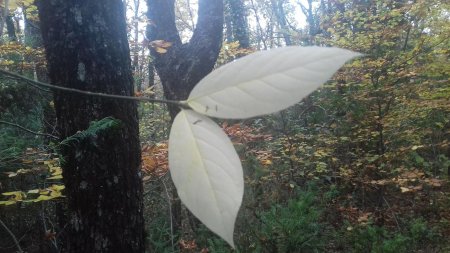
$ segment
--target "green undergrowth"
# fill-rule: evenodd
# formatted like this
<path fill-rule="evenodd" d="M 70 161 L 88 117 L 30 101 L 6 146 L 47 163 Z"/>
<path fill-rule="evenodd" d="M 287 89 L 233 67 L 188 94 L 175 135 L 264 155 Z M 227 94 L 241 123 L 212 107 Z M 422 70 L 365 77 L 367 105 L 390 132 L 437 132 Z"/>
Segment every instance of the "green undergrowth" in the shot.
<path fill-rule="evenodd" d="M 426 249 L 429 252 L 439 252 L 437 245 L 439 241 L 443 239 L 434 227 L 432 227 L 424 220 L 420 218 L 408 221 L 404 228 L 397 231 L 390 231 L 383 227 L 372 225 L 367 225 L 359 226 L 353 229 L 349 226 L 343 228 L 337 235 L 342 241 L 339 242 L 344 250 L 346 252 L 363 253 L 361 252 L 376 253 L 397 253 L 420 252 Z"/>

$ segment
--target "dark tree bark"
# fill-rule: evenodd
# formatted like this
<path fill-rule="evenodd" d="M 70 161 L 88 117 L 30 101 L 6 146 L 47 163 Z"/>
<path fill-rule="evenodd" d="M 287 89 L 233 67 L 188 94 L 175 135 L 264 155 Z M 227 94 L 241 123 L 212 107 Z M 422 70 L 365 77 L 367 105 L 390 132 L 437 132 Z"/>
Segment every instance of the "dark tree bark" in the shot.
<path fill-rule="evenodd" d="M 278 24 L 281 31 L 280 32 L 283 36 L 286 45 L 288 46 L 292 45 L 291 37 L 288 31 L 289 29 L 287 22 L 286 17 L 284 6 L 284 0 L 271 0 L 272 9 L 275 15 Z"/>
<path fill-rule="evenodd" d="M 224 8 L 224 16 L 225 34 L 225 40 L 228 44 L 229 43 L 233 42 L 233 27 L 232 23 L 231 12 L 229 6 L 230 5 L 225 5 Z"/>
<path fill-rule="evenodd" d="M 0 38 L 3 37 L 3 33 L 5 22 L 6 17 L 5 16 L 7 13 L 7 8 L 0 7 Z M 2 42 L 1 40 L 0 42 Z"/>
<path fill-rule="evenodd" d="M 309 27 L 308 32 L 310 36 L 315 36 L 317 33 L 319 28 L 318 27 L 318 23 L 317 16 L 314 12 L 313 7 L 313 0 L 307 0 L 307 6 L 306 6 L 300 2 L 299 3 L 300 6 L 303 13 L 306 17 L 306 21 L 307 21 Z"/>
<path fill-rule="evenodd" d="M 139 40 L 139 12 L 140 0 L 133 0 L 133 5 L 134 11 L 133 9 L 132 27 L 134 34 L 133 38 L 132 55 L 133 55 L 132 62 L 132 68 L 136 83 L 136 89 L 139 93 L 142 89 L 142 82 L 143 82 L 141 74 L 139 67 L 139 55 L 140 51 Z"/>
<path fill-rule="evenodd" d="M 197 83 L 213 69 L 219 53 L 222 42 L 222 34 L 224 14 L 223 13 L 223 0 L 200 0 L 199 5 L 197 25 L 189 42 L 183 45 L 175 25 L 174 0 L 147 0 L 147 4 L 149 9 L 148 16 L 152 23 L 149 27 L 147 36 L 151 41 L 158 40 L 164 40 L 173 43 L 166 54 L 160 54 L 153 50 L 152 53 L 156 70 L 162 82 L 165 98 L 175 100 L 182 100 L 187 98 L 190 92 Z M 176 106 L 168 106 L 172 120 L 175 117 L 179 110 Z"/>
<path fill-rule="evenodd" d="M 17 41 L 16 31 L 14 23 L 13 17 L 12 15 L 8 15 L 6 18 L 6 24 L 8 37 L 10 41 Z"/>
<path fill-rule="evenodd" d="M 77 95 L 63 92 L 55 92 L 55 104 L 59 131 L 65 144 L 61 146 L 64 180 L 69 209 L 67 217 L 68 223 L 65 229 L 64 252 L 144 252 L 144 228 L 142 194 L 142 184 L 140 172 L 140 153 L 137 106 L 134 102 Z M 132 96 L 133 92 L 133 83 L 130 60 L 130 52 L 127 39 L 124 8 L 121 0 L 70 1 L 66 0 L 39 0 L 38 5 L 42 33 L 47 56 L 50 80 L 53 84 L 82 90 Z M 101 121 L 89 128 L 90 122 L 112 116 L 117 120 Z"/>
<path fill-rule="evenodd" d="M 229 16 L 231 23 L 233 39 L 234 41 L 238 41 L 241 48 L 249 48 L 250 46 L 247 17 L 247 12 L 245 8 L 243 0 L 226 0 L 226 15 Z M 227 31 L 229 24 L 227 21 Z"/>
<path fill-rule="evenodd" d="M 257 31 L 257 35 L 256 40 L 258 45 L 257 46 L 258 49 L 261 49 L 261 42 L 263 46 L 262 48 L 265 50 L 269 49 L 268 48 L 264 31 L 261 24 L 261 20 L 258 14 L 258 9 L 253 0 L 250 0 L 250 5 L 254 15 L 256 23 Z"/>

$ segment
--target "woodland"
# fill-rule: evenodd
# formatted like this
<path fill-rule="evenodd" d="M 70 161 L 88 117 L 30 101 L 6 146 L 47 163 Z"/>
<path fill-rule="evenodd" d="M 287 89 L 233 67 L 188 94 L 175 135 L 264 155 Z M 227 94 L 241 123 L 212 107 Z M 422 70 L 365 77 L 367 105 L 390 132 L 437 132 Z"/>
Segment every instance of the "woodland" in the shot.
<path fill-rule="evenodd" d="M 450 252 L 450 4 L 443 0 L 75 0 L 0 0 L 0 253 L 109 252 L 217 252 L 309 253 L 314 252 L 397 253 L 418 252 L 431 253 Z M 279 78 L 268 82 L 263 80 L 250 101 L 244 101 L 256 113 L 243 116 L 228 114 L 222 117 L 217 108 L 205 106 L 206 102 L 193 96 L 247 76 L 255 78 L 267 72 Z M 204 161 L 209 159 L 200 148 L 179 148 L 181 141 L 195 141 L 201 137 L 212 142 L 210 149 L 228 148 L 222 163 L 230 164 L 232 172 L 225 171 L 222 178 L 213 178 L 208 167 L 199 175 L 189 159 L 196 153 Z M 276 99 L 276 83 L 294 83 L 300 99 L 285 106 L 265 112 L 266 107 L 289 102 L 294 98 Z M 193 129 L 203 124 L 220 132 L 210 138 L 193 130 L 189 137 L 182 128 L 182 117 L 193 120 L 188 125 Z M 276 72 L 288 65 L 306 65 L 296 78 L 286 78 Z M 209 190 L 222 193 L 230 203 L 210 207 Z M 319 52 L 325 60 L 311 66 L 303 52 Z M 222 92 L 222 102 L 241 105 L 241 97 Z M 323 80 L 310 90 L 301 86 L 313 79 Z M 236 167 L 242 167 L 233 185 L 227 183 Z M 348 54 L 346 58 L 325 58 L 326 52 Z M 193 179 L 194 193 L 183 184 L 185 178 Z M 274 89 L 269 97 L 260 89 L 264 86 Z M 201 183 L 208 175 L 211 189 Z M 213 145 L 218 139 L 226 144 Z M 308 70 L 312 66 L 322 71 Z"/>

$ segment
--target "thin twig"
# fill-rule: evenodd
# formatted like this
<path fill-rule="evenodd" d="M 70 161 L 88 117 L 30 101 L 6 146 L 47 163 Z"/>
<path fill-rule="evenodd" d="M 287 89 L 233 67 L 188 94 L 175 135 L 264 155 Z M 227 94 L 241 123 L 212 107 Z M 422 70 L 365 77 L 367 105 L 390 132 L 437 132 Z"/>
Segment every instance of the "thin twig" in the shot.
<path fill-rule="evenodd" d="M 66 228 L 68 225 L 68 223 L 65 223 L 65 224 L 59 232 L 58 231 L 55 237 L 55 240 L 61 236 L 64 232 Z"/>
<path fill-rule="evenodd" d="M 26 128 L 17 124 L 1 120 L 0 119 L 0 124 L 4 124 L 8 125 L 13 126 L 29 133 L 36 135 L 44 136 L 52 138 L 56 140 L 60 139 L 59 138 L 59 137 L 49 134 L 36 132 Z"/>
<path fill-rule="evenodd" d="M 400 230 L 400 228 L 401 230 L 400 225 L 397 219 L 396 215 L 389 204 L 385 197 L 383 195 L 383 199 L 388 207 L 389 210 L 391 210 L 393 216 L 397 226 L 398 230 Z"/>
<path fill-rule="evenodd" d="M 170 104 L 175 105 L 181 108 L 189 108 L 186 102 L 181 101 L 169 100 L 155 99 L 144 97 L 140 97 L 126 96 L 109 94 L 93 92 L 87 91 L 49 84 L 38 81 L 33 80 L 24 76 L 15 73 L 0 69 L 0 73 L 10 77 L 17 78 L 22 80 L 29 84 L 33 84 L 42 87 L 48 88 L 52 90 L 57 90 L 74 93 L 83 95 L 101 97 L 119 99 L 129 100 L 141 102 L 148 102 L 157 103 Z"/>
<path fill-rule="evenodd" d="M 18 252 L 22 253 L 24 252 L 20 246 L 18 241 L 14 234 L 12 232 L 0 218 L 0 223 L 4 228 L 10 235 L 14 241 L 18 249 Z"/>
<path fill-rule="evenodd" d="M 171 232 L 171 236 L 172 252 L 175 252 L 174 245 L 174 239 L 173 222 L 172 215 L 171 200 L 169 195 L 168 190 L 164 181 L 164 179 L 161 180 L 161 181 L 164 187 L 168 202 L 169 207 L 170 223 Z"/>
<path fill-rule="evenodd" d="M 55 231 L 55 227 L 51 221 L 52 220 L 48 219 L 45 215 L 45 208 L 44 204 L 46 203 L 42 203 L 41 208 L 40 217 L 41 215 L 43 225 L 44 227 L 44 233 L 52 233 L 52 231 Z M 50 235 L 49 239 L 57 252 L 59 252 L 56 236 L 53 237 L 53 239 Z M 47 221 L 50 223 L 51 227 L 52 228 L 48 229 L 46 221 Z"/>
<path fill-rule="evenodd" d="M 29 83 L 28 80 L 26 80 L 27 84 L 35 88 L 45 92 L 51 92 L 51 90 L 46 89 L 39 86 L 33 83 Z M 21 78 L 13 77 L 10 76 L 10 78 L 17 81 L 22 80 Z"/>
<path fill-rule="evenodd" d="M 13 242 L 11 245 L 4 246 L 0 247 L 0 253 L 2 249 L 10 249 L 16 247 L 16 243 Z M 27 233 L 25 233 L 25 234 L 21 236 L 18 240 L 19 244 L 27 235 Z"/>

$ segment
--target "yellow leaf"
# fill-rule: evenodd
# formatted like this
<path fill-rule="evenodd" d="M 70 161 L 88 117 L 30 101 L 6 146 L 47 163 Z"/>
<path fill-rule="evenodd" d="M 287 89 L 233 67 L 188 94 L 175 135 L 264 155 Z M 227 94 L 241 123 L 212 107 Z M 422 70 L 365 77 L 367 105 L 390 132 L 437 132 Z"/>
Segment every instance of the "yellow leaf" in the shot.
<path fill-rule="evenodd" d="M 43 195 L 47 195 L 50 194 L 50 190 L 46 189 L 42 190 L 41 191 L 40 189 L 39 194 Z"/>
<path fill-rule="evenodd" d="M 40 190 L 38 189 L 32 189 L 34 190 L 30 190 L 26 193 L 31 194 L 38 194 Z"/>
<path fill-rule="evenodd" d="M 57 185 L 55 184 L 50 187 L 50 188 L 55 191 L 60 191 L 66 188 L 65 187 L 64 185 Z"/>
<path fill-rule="evenodd" d="M 22 0 L 23 4 L 28 5 L 30 5 L 34 3 L 34 0 L 23 0 L 23 2 Z"/>
<path fill-rule="evenodd" d="M 154 40 L 156 41 L 151 41 L 150 44 L 152 47 L 157 47 L 168 48 L 172 46 L 172 43 L 167 41 L 161 40 Z"/>
<path fill-rule="evenodd" d="M 156 47 L 155 49 L 158 53 L 163 54 L 167 52 L 167 50 L 163 48 L 159 47 Z"/>
<path fill-rule="evenodd" d="M 4 206 L 15 204 L 16 202 L 17 201 L 10 200 L 8 201 L 0 201 L 0 205 L 6 205 Z"/>
<path fill-rule="evenodd" d="M 417 149 L 425 146 L 422 145 L 415 145 L 411 147 L 411 150 L 417 150 Z"/>
<path fill-rule="evenodd" d="M 2 195 L 6 196 L 10 196 L 12 197 L 8 200 L 18 201 L 22 201 L 25 196 L 26 198 L 26 194 L 24 192 L 20 191 L 15 191 L 13 192 L 8 192 L 2 193 Z"/>
<path fill-rule="evenodd" d="M 412 190 L 406 187 L 400 187 L 402 193 L 410 192 Z"/>
<path fill-rule="evenodd" d="M 63 178 L 62 175 L 58 175 L 54 176 L 47 178 L 49 180 L 53 180 L 62 179 Z"/>
<path fill-rule="evenodd" d="M 53 176 L 60 175 L 62 174 L 62 170 L 61 167 L 50 167 L 50 171 L 52 175 Z"/>
<path fill-rule="evenodd" d="M 49 200 L 54 198 L 54 197 L 42 195 L 39 196 L 39 197 L 32 201 L 35 202 L 44 201 Z"/>
<path fill-rule="evenodd" d="M 61 197 L 62 195 L 63 194 L 59 191 L 52 191 L 50 194 L 50 196 L 54 198 Z"/>
<path fill-rule="evenodd" d="M 271 160 L 263 160 L 262 163 L 264 165 L 272 165 L 273 164 Z"/>
<path fill-rule="evenodd" d="M 158 53 L 163 54 L 167 52 L 167 48 L 168 48 L 172 46 L 172 44 L 173 43 L 162 40 L 160 40 L 150 41 L 149 45 L 155 49 Z"/>
<path fill-rule="evenodd" d="M 7 196 L 11 196 L 16 195 L 14 196 L 21 195 L 22 193 L 22 191 L 14 191 L 12 192 L 6 192 L 2 193 L 2 195 Z"/>

